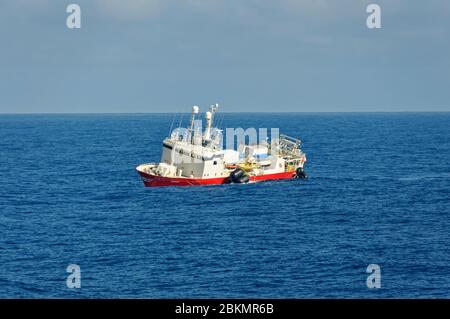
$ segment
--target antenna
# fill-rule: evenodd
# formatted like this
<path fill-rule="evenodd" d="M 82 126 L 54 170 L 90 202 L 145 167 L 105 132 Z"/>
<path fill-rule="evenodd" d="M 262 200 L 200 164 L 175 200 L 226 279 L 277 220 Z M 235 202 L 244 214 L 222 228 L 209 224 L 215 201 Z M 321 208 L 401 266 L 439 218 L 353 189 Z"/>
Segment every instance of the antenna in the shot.
<path fill-rule="evenodd" d="M 182 122 L 183 116 L 185 114 L 181 113 L 180 112 L 180 117 L 178 129 L 177 134 L 177 141 L 179 138 L 179 134 Z"/>
<path fill-rule="evenodd" d="M 172 134 L 173 125 L 175 121 L 175 118 L 177 114 L 178 113 L 174 112 L 172 121 L 169 131 L 168 136 L 170 139 Z"/>

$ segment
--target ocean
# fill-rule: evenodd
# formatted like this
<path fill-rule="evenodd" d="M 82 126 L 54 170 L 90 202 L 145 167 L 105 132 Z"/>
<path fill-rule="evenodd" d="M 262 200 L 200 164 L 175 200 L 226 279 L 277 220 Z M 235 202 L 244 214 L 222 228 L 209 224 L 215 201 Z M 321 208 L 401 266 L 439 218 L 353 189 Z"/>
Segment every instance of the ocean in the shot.
<path fill-rule="evenodd" d="M 173 188 L 145 188 L 135 169 L 138 164 L 160 160 L 162 141 L 169 132 L 174 114 L 25 115 L 0 115 L 0 298 L 387 298 L 450 298 L 450 113 L 292 113 L 270 114 L 248 113 L 219 113 L 222 127 L 251 127 L 280 128 L 281 132 L 302 139 L 302 148 L 308 159 L 305 169 L 310 179 L 261 182 L 253 184 Z M 68 264 L 78 264 L 81 270 L 81 288 L 70 289 L 66 284 Z M 368 264 L 379 264 L 381 288 L 368 289 Z"/>

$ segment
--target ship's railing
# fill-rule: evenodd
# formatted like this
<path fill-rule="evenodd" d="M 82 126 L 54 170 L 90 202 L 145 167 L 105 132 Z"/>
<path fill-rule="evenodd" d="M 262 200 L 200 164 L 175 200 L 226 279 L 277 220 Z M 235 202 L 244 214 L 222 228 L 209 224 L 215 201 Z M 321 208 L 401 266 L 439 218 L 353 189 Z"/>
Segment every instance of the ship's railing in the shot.
<path fill-rule="evenodd" d="M 277 154 L 282 156 L 287 159 L 299 159 L 303 157 L 303 153 L 300 148 L 300 143 L 301 143 L 300 139 L 289 136 L 284 134 L 280 134 L 278 138 L 272 141 L 270 148 L 270 154 Z"/>
<path fill-rule="evenodd" d="M 291 137 L 284 134 L 280 134 L 279 136 L 280 144 L 282 143 L 288 145 L 292 145 L 294 148 L 294 146 L 298 148 L 300 146 L 301 142 L 301 140 L 300 139 Z"/>
<path fill-rule="evenodd" d="M 275 143 L 275 146 L 277 150 L 280 155 L 285 156 L 296 158 L 301 157 L 303 153 L 302 152 L 299 148 L 301 143 L 301 140 L 296 138 L 291 137 L 284 134 L 280 134 L 277 143 Z"/>

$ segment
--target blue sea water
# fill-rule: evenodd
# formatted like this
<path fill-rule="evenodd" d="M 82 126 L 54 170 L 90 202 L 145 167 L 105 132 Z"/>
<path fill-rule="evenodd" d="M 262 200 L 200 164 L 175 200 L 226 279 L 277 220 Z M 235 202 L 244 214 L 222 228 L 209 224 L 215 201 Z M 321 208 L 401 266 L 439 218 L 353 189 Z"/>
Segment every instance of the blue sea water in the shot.
<path fill-rule="evenodd" d="M 162 140 L 168 133 L 173 117 L 169 114 L 93 115 L 0 115 L 0 298 L 42 297 L 85 298 L 99 297 L 176 298 L 217 297 L 324 298 L 331 297 L 354 298 L 387 298 L 450 297 L 450 113 L 243 114 L 222 114 L 222 127 L 278 127 L 286 134 L 302 138 L 303 148 L 309 158 L 306 167 L 309 180 L 276 181 L 252 184 L 178 188 L 145 188 L 135 171 L 137 164 L 159 160 Z M 73 263 L 81 266 L 81 289 L 68 289 L 66 285 L 66 267 Z M 368 289 L 366 268 L 370 263 L 381 266 L 381 289 Z"/>

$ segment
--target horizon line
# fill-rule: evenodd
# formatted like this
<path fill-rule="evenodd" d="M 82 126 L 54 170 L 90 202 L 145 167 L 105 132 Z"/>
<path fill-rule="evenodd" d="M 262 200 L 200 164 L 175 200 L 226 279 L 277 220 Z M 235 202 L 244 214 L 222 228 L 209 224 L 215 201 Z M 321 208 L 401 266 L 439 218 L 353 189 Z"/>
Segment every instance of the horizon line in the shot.
<path fill-rule="evenodd" d="M 259 113 L 274 114 L 282 113 L 286 114 L 299 113 L 334 113 L 332 114 L 341 113 L 446 113 L 450 112 L 450 108 L 449 110 L 411 111 L 413 110 L 386 111 L 243 111 L 228 111 L 220 112 L 218 113 L 233 114 L 237 113 L 244 114 L 255 114 Z M 0 112 L 0 115 L 103 115 L 112 115 L 137 114 L 135 115 L 144 114 L 177 114 L 184 113 L 188 114 L 192 113 L 188 111 L 184 112 L 176 111 L 165 112 L 161 112 L 155 111 L 157 112 L 21 112 L 17 113 L 11 112 Z"/>

